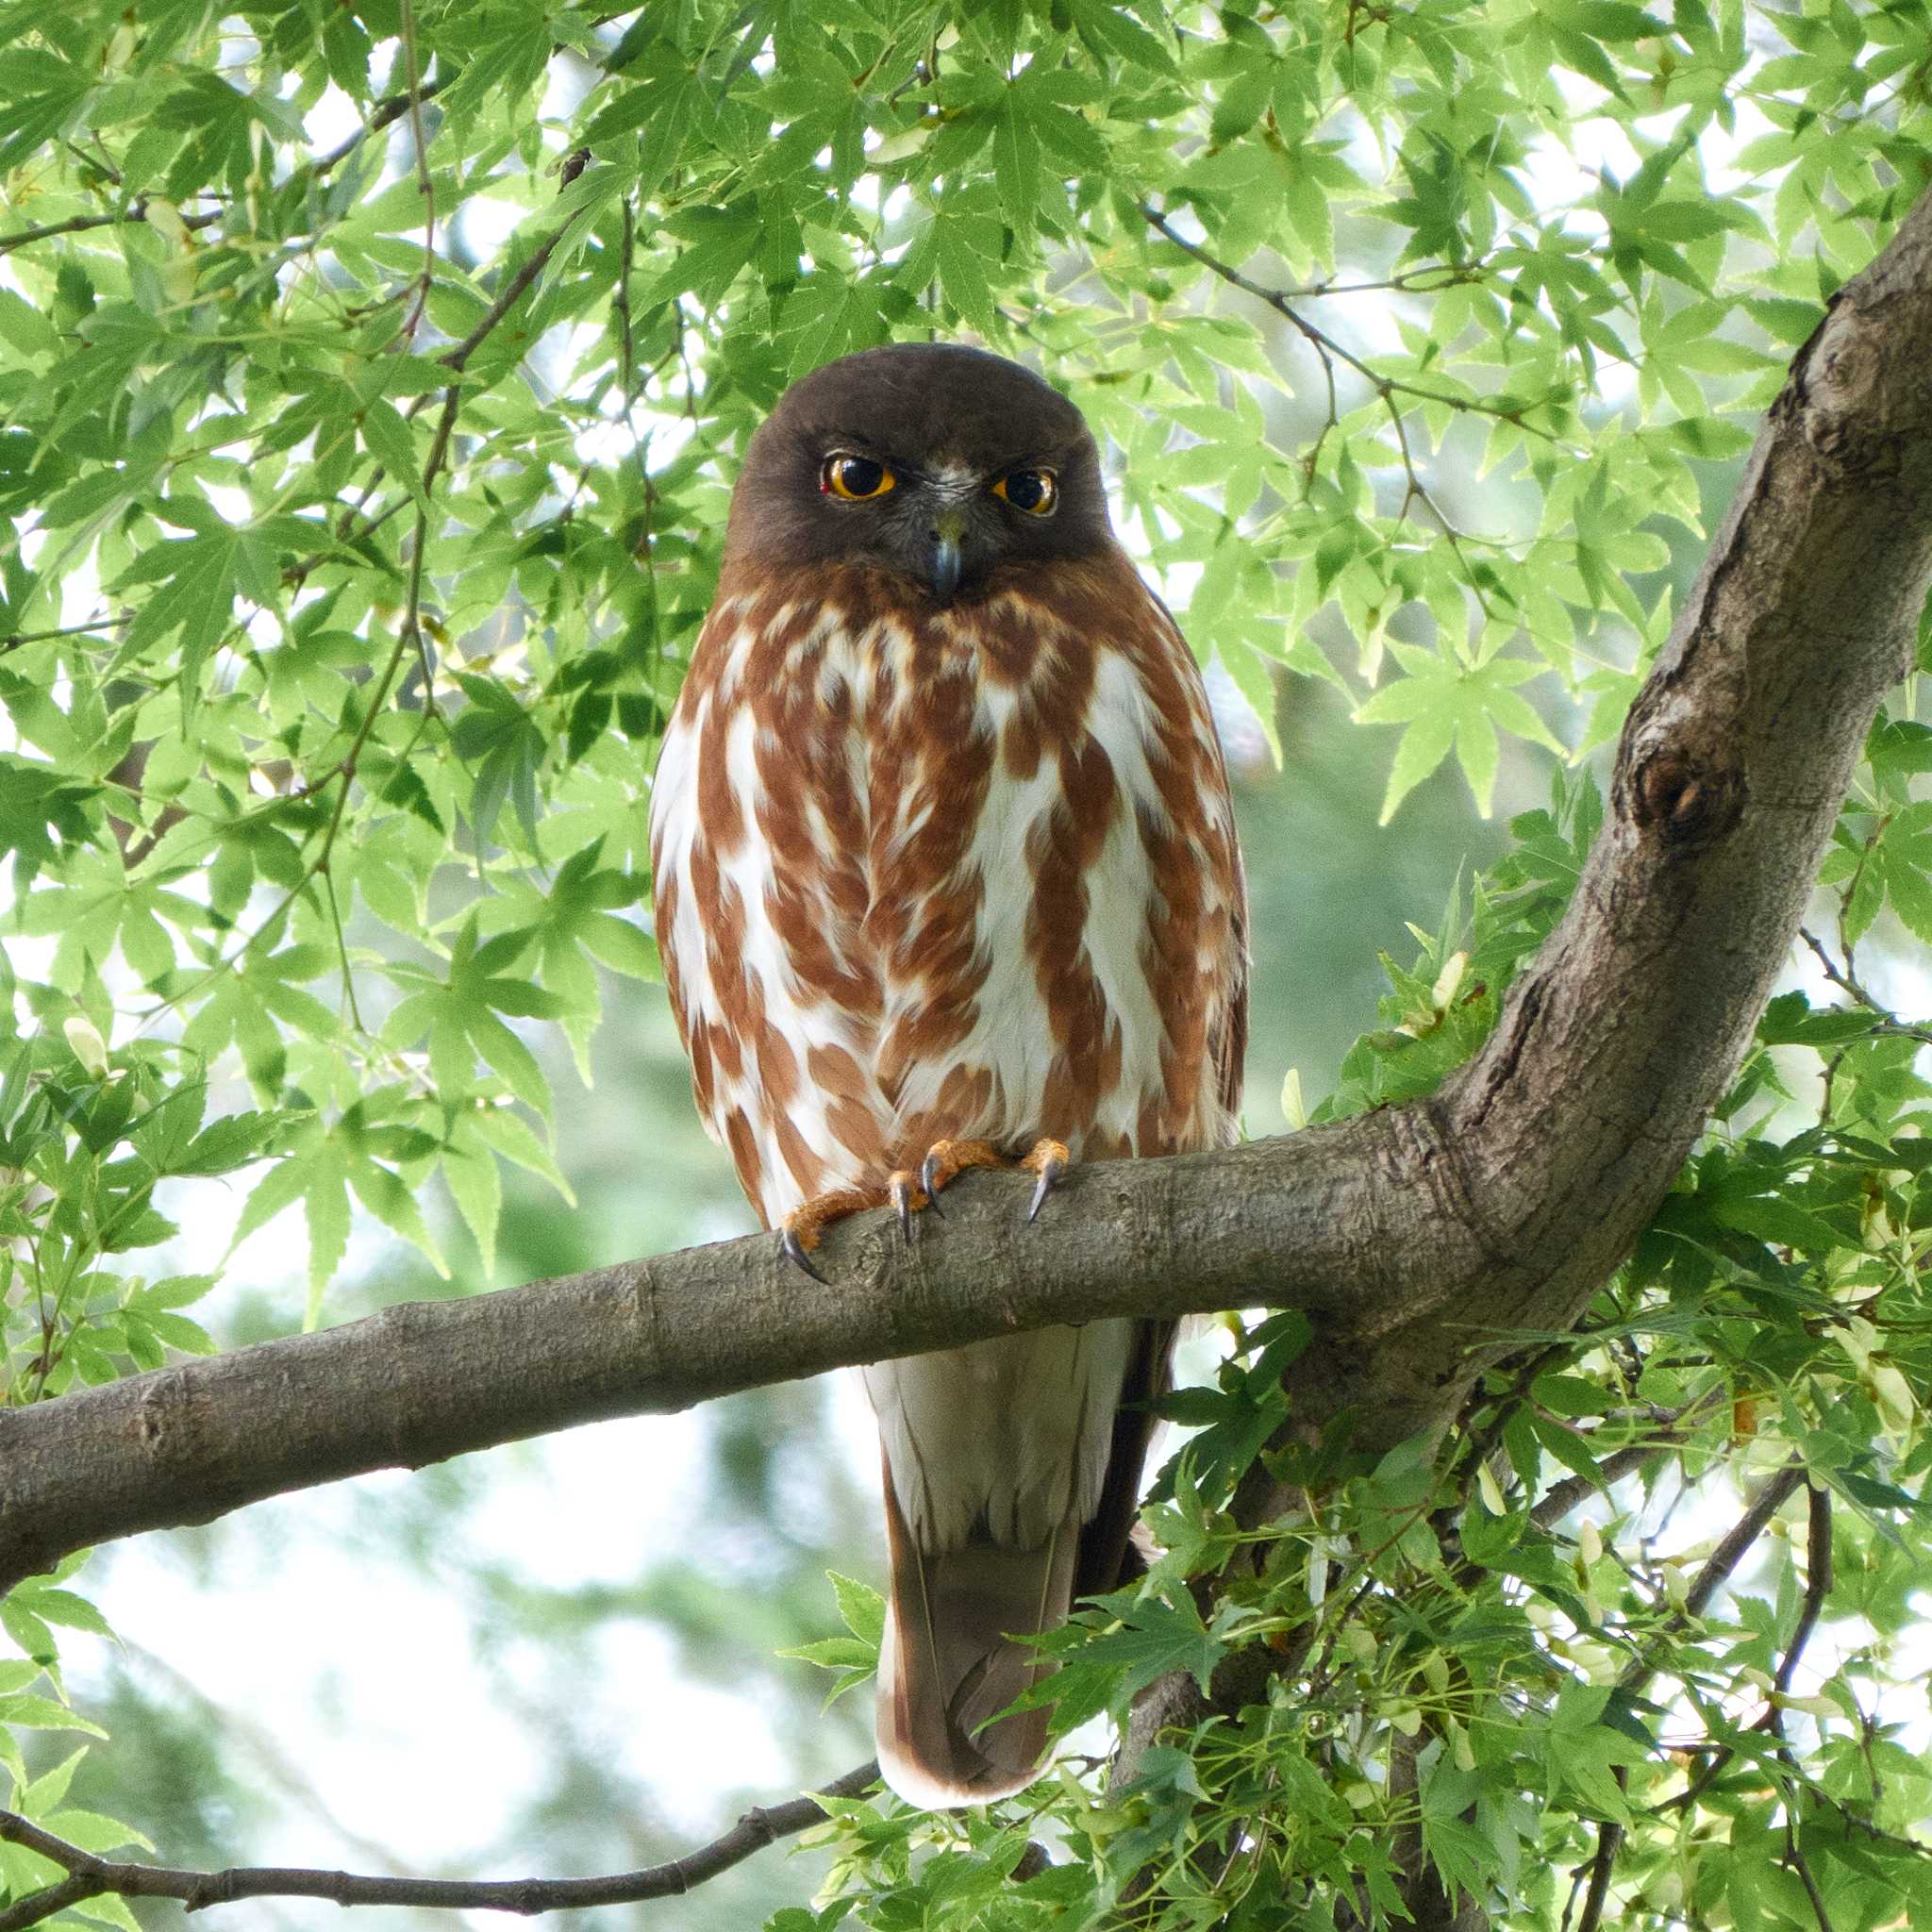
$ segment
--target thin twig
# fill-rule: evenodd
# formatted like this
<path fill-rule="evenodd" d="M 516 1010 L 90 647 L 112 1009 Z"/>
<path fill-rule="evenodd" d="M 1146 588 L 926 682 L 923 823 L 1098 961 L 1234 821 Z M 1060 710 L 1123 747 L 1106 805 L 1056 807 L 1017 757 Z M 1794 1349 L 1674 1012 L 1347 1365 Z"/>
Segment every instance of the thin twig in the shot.
<path fill-rule="evenodd" d="M 1831 1556 L 1831 1491 L 1822 1487 L 1810 1491 L 1807 1564 L 1807 1584 L 1793 1635 L 1781 1658 L 1764 1711 L 1754 1723 L 1751 1729 L 1767 1733 L 1783 1742 L 1782 1706 L 1797 1667 L 1822 1616 L 1832 1581 Z M 1720 1746 L 1683 1791 L 1657 1807 L 1659 1812 L 1690 1808 L 1721 1775 L 1736 1756 L 1736 1746 Z"/>
<path fill-rule="evenodd" d="M 1797 1876 L 1807 1894 L 1818 1923 L 1819 1932 L 1835 1932 L 1833 1923 L 1814 1876 L 1797 1843 L 1795 1820 L 1787 1803 L 1785 1827 L 1787 1847 L 1783 1862 Z"/>
<path fill-rule="evenodd" d="M 1821 1485 L 1810 1490 L 1807 1546 L 1807 1586 L 1791 1641 L 1786 1650 L 1774 1681 L 1773 1697 L 1777 1700 L 1787 1694 L 1806 1647 L 1814 1633 L 1832 1585 L 1831 1518 L 1831 1491 Z"/>
<path fill-rule="evenodd" d="M 453 73 L 441 75 L 408 92 L 386 99 L 374 108 L 364 125 L 332 150 L 311 163 L 311 172 L 319 176 L 329 172 L 346 158 L 369 137 L 386 128 L 406 114 L 413 114 L 420 105 L 430 100 L 451 84 L 457 76 Z"/>
<path fill-rule="evenodd" d="M 413 0 L 401 0 L 400 14 L 403 44 L 408 62 L 408 86 L 405 97 L 411 126 L 416 176 L 425 206 L 424 264 L 418 278 L 417 294 L 403 324 L 400 337 L 405 343 L 412 341 L 422 320 L 434 277 L 436 217 L 434 187 L 426 153 L 427 142 L 421 112 L 422 92 Z"/>
<path fill-rule="evenodd" d="M 508 282 L 478 325 L 453 349 L 443 354 L 440 359 L 460 373 L 471 356 L 540 274 L 572 225 L 574 217 L 559 224 Z"/>
<path fill-rule="evenodd" d="M 1603 1488 L 1634 1472 L 1651 1457 L 1680 1445 L 1686 1437 L 1726 1403 L 1725 1391 L 1720 1387 L 1708 1391 L 1663 1425 L 1658 1434 L 1601 1457 L 1599 1464 L 1604 1480 L 1602 1485 L 1586 1476 L 1574 1475 L 1554 1485 L 1530 1510 L 1531 1521 L 1543 1529 L 1551 1528 Z"/>
<path fill-rule="evenodd" d="M 1677 1622 L 1680 1626 L 1701 1616 L 1715 1594 L 1744 1557 L 1778 1510 L 1805 1479 L 1805 1466 L 1796 1453 L 1765 1483 L 1741 1518 L 1713 1550 L 1687 1592 L 1684 1608 Z M 1640 1678 L 1625 1673 L 1624 1689 L 1634 1689 L 1651 1674 L 1647 1669 Z"/>
<path fill-rule="evenodd" d="M 0 256 L 40 241 L 105 226 L 141 222 L 146 218 L 147 197 L 142 196 L 120 210 L 100 214 L 76 216 L 0 236 Z M 217 209 L 184 217 L 182 226 L 191 231 L 209 226 L 221 219 L 224 211 Z"/>
<path fill-rule="evenodd" d="M 239 1867 L 211 1873 L 102 1858 L 55 1836 L 16 1813 L 0 1810 L 0 1836 L 62 1866 L 67 1877 L 0 1910 L 0 1932 L 20 1932 L 83 1900 L 104 1895 L 177 1899 L 191 1911 L 246 1898 L 300 1896 L 325 1899 L 342 1907 L 377 1904 L 535 1914 L 629 1903 L 685 1893 L 767 1846 L 822 1823 L 827 1814 L 814 1796 L 804 1796 L 772 1807 L 754 1807 L 720 1837 L 675 1860 L 635 1871 L 590 1878 L 456 1881 L 358 1874 L 309 1868 Z M 877 1764 L 871 1760 L 823 1787 L 823 1795 L 841 1798 L 860 1795 L 877 1780 Z"/>
<path fill-rule="evenodd" d="M 64 637 L 87 634 L 97 630 L 112 628 L 128 621 L 126 616 L 104 616 L 82 623 L 35 631 L 9 633 L 0 640 L 0 651 L 9 650 L 25 644 Z"/>
<path fill-rule="evenodd" d="M 1462 412 L 1490 415 L 1554 443 L 1559 441 L 1552 432 L 1525 421 L 1523 406 L 1506 408 L 1486 401 L 1432 390 L 1384 375 L 1294 308 L 1287 292 L 1257 282 L 1178 232 L 1161 211 L 1143 201 L 1138 205 L 1143 218 L 1163 236 L 1228 284 L 1249 293 L 1281 314 L 1325 359 L 1329 355 L 1347 364 L 1372 384 L 1385 400 L 1393 391 Z"/>
<path fill-rule="evenodd" d="M 1799 937 L 1816 957 L 1827 980 L 1846 993 L 1858 1008 L 1872 1014 L 1877 1024 L 1873 1030 L 1895 1037 L 1908 1038 L 1932 1045 L 1932 1029 L 1913 1025 L 1874 997 L 1857 979 L 1848 961 L 1846 968 L 1839 967 L 1827 949 L 1811 931 L 1801 926 Z"/>
<path fill-rule="evenodd" d="M 1582 1913 L 1578 1921 L 1577 1932 L 1599 1932 L 1616 1857 L 1624 1838 L 1623 1827 L 1612 1820 L 1603 1820 L 1599 1827 L 1597 1847 L 1589 1869 L 1588 1885 Z"/>
<path fill-rule="evenodd" d="M 308 173 L 316 177 L 324 176 L 350 156 L 362 142 L 415 109 L 448 86 L 456 76 L 451 74 L 377 104 L 365 125 L 335 148 L 308 164 Z M 144 195 L 114 211 L 76 216 L 0 236 L 0 255 L 42 240 L 101 227 L 144 221 L 147 202 Z M 222 210 L 211 210 L 184 218 L 183 225 L 191 231 L 208 226 L 221 219 Z"/>

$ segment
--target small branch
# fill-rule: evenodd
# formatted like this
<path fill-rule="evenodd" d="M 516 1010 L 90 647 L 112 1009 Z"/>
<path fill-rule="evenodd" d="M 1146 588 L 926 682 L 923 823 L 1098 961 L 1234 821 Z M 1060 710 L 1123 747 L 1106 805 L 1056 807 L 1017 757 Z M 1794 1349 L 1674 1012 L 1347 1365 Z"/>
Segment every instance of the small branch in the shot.
<path fill-rule="evenodd" d="M 0 1912 L 0 1932 L 16 1932 L 16 1928 L 32 1926 L 81 1902 L 100 1895 L 108 1889 L 92 1873 L 76 1871 L 58 1882 L 25 1897 Z M 0 1836 L 12 1837 L 4 1823 L 15 1815 L 0 1812 Z M 34 1849 L 41 1848 L 28 1840 L 21 1840 Z M 76 1853 L 77 1857 L 87 1858 L 89 1855 Z M 61 1841 L 50 1839 L 49 1843 L 58 1844 Z M 63 1847 L 72 1853 L 76 1848 Z"/>
<path fill-rule="evenodd" d="M 386 100 L 374 108 L 366 125 L 332 150 L 308 164 L 308 172 L 318 177 L 328 174 L 369 138 L 406 114 L 410 114 L 451 83 L 454 75 L 438 78 Z M 76 216 L 0 236 L 0 256 L 31 243 L 63 235 L 145 220 L 147 197 L 142 196 L 116 211 Z M 221 219 L 221 209 L 185 217 L 183 225 L 191 231 L 208 226 Z"/>
<path fill-rule="evenodd" d="M 1181 234 L 1159 209 L 1145 202 L 1138 204 L 1144 220 L 1160 234 L 1225 282 L 1260 300 L 1289 322 L 1326 362 L 1330 356 L 1347 364 L 1364 377 L 1387 402 L 1392 391 L 1461 412 L 1491 416 L 1553 443 L 1560 441 L 1551 432 L 1525 421 L 1523 408 L 1504 408 L 1485 401 L 1425 388 L 1384 375 L 1299 312 L 1290 300 L 1290 293 L 1257 282 Z"/>
<path fill-rule="evenodd" d="M 417 281 L 417 293 L 401 328 L 402 341 L 412 342 L 424 314 L 434 276 L 436 217 L 434 184 L 426 155 L 427 141 L 421 113 L 422 89 L 413 0 L 401 0 L 400 12 L 403 43 L 408 61 L 408 84 L 405 99 L 411 126 L 414 163 L 419 191 L 424 202 L 424 263 Z"/>
<path fill-rule="evenodd" d="M 366 124 L 334 149 L 314 160 L 310 171 L 319 176 L 331 171 L 353 153 L 368 138 L 385 129 L 404 115 L 414 115 L 421 105 L 432 99 L 454 81 L 456 74 L 446 74 L 422 84 L 406 92 L 387 98 L 373 109 Z"/>
<path fill-rule="evenodd" d="M 1739 1522 L 1715 1547 L 1688 1591 L 1683 1608 L 1666 1623 L 1663 1634 L 1676 1634 L 1701 1616 L 1715 1594 L 1741 1562 L 1780 1507 L 1805 1479 L 1804 1464 L 1795 1456 L 1761 1488 Z M 1623 1825 L 1607 1819 L 1600 1824 L 1596 1849 L 1588 1870 L 1587 1889 L 1576 1932 L 1600 1932 L 1611 1877 L 1624 1836 Z M 1619 1677 L 1620 1689 L 1640 1691 L 1658 1669 L 1647 1655 L 1635 1660 Z M 1624 1781 L 1621 1766 L 1616 1774 L 1619 1784 Z"/>
<path fill-rule="evenodd" d="M 1781 1659 L 1764 1712 L 1754 1723 L 1752 1729 L 1768 1733 L 1783 1743 L 1782 1699 L 1787 1695 L 1796 1669 L 1822 1615 L 1831 1586 L 1831 1491 L 1817 1486 L 1809 1493 L 1806 1591 L 1791 1640 Z M 1721 1775 L 1736 1755 L 1735 1748 L 1726 1744 L 1717 1749 L 1683 1791 L 1657 1808 L 1660 1811 L 1690 1808 Z"/>
<path fill-rule="evenodd" d="M 1875 1023 L 1874 1032 L 1915 1040 L 1932 1045 L 1932 1029 L 1913 1025 L 1875 998 L 1857 978 L 1849 967 L 1840 969 L 1827 949 L 1809 929 L 1801 927 L 1798 936 L 1815 956 L 1827 980 L 1847 994 L 1859 1008 L 1872 1014 Z"/>
<path fill-rule="evenodd" d="M 1813 1874 L 1797 1842 L 1796 1822 L 1788 1801 L 1785 1819 L 1786 1851 L 1782 1862 L 1797 1876 L 1812 1907 L 1820 1932 L 1835 1932 L 1834 1924 Z"/>
<path fill-rule="evenodd" d="M 1832 1583 L 1832 1524 L 1831 1491 L 1820 1485 L 1809 1491 L 1807 1557 L 1807 1587 L 1792 1638 L 1782 1658 L 1772 1688 L 1774 1701 L 1787 1695 L 1796 1669 L 1821 1618 Z"/>
<path fill-rule="evenodd" d="M 1581 1916 L 1577 1924 L 1577 1932 L 1599 1932 L 1617 1854 L 1624 1839 L 1623 1826 L 1608 1819 L 1600 1823 L 1597 1848 L 1589 1869 L 1588 1885 Z"/>
<path fill-rule="evenodd" d="M 1281 289 L 1277 292 L 1289 300 L 1308 300 L 1368 292 L 1396 292 L 1426 295 L 1481 280 L 1490 272 L 1481 262 L 1460 265 L 1443 263 L 1424 266 L 1397 273 L 1388 278 L 1349 283 L 1321 282 Z M 1422 277 L 1440 277 L 1424 284 Z"/>
<path fill-rule="evenodd" d="M 1700 1424 L 1728 1401 L 1724 1389 L 1715 1387 L 1664 1424 L 1658 1434 L 1640 1443 L 1634 1443 L 1599 1459 L 1607 1486 L 1635 1472 L 1653 1457 L 1676 1447 Z M 1597 1483 L 1587 1477 L 1575 1474 L 1554 1485 L 1531 1509 L 1530 1518 L 1540 1528 L 1551 1529 L 1589 1498 L 1601 1492 Z"/>
<path fill-rule="evenodd" d="M 1728 1580 L 1777 1511 L 1806 1478 L 1803 1460 L 1794 1454 L 1761 1488 L 1744 1514 L 1712 1551 L 1687 1592 L 1684 1608 L 1673 1624 L 1679 1629 L 1704 1614 L 1716 1591 Z M 1624 1689 L 1636 1689 L 1653 1674 L 1646 1668 L 1639 1677 L 1627 1671 L 1621 1681 Z"/>
<path fill-rule="evenodd" d="M 142 222 L 146 217 L 147 198 L 143 195 L 121 209 L 100 214 L 76 216 L 61 221 L 0 235 L 0 256 L 31 243 L 66 234 L 81 232 L 106 226 Z M 221 219 L 224 211 L 217 209 L 184 217 L 182 226 L 191 231 L 209 226 Z"/>
<path fill-rule="evenodd" d="M 468 336 L 453 349 L 443 354 L 440 359 L 460 373 L 473 353 L 502 321 L 505 315 L 541 273 L 572 224 L 568 219 L 558 225 L 508 281 L 491 307 Z"/>
<path fill-rule="evenodd" d="M 126 617 L 105 616 L 77 624 L 33 631 L 8 633 L 0 638 L 0 651 L 8 651 L 25 644 L 71 636 L 85 635 L 98 630 L 113 628 L 128 621 Z"/>
<path fill-rule="evenodd" d="M 1886 1009 L 1879 1006 L 1864 989 L 1837 965 L 1824 943 L 1807 927 L 1801 927 L 1798 936 L 1817 958 L 1827 980 L 1846 992 L 1858 1006 L 1887 1018 L 1892 1017 Z"/>
<path fill-rule="evenodd" d="M 76 1903 L 100 1895 L 179 1900 L 190 1912 L 247 1898 L 301 1896 L 324 1899 L 343 1907 L 379 1904 L 465 1910 L 499 1910 L 529 1916 L 554 1911 L 626 1904 L 687 1892 L 773 1843 L 822 1823 L 827 1814 L 812 1795 L 749 1811 L 726 1833 L 673 1861 L 630 1872 L 590 1878 L 456 1881 L 354 1874 L 311 1868 L 244 1867 L 208 1872 L 108 1859 L 88 1853 L 10 1811 L 0 1811 L 0 1837 L 44 1857 L 64 1869 L 67 1877 L 0 1910 L 0 1932 L 22 1932 Z M 824 1786 L 825 1797 L 857 1797 L 877 1782 L 877 1764 L 871 1760 Z"/>

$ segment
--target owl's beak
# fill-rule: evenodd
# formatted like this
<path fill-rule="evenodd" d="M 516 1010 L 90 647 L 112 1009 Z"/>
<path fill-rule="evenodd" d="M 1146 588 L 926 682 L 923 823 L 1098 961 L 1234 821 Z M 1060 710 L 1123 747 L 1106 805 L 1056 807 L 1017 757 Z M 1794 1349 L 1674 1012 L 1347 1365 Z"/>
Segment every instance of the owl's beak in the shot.
<path fill-rule="evenodd" d="M 965 522 L 964 511 L 948 508 L 935 516 L 929 534 L 932 544 L 929 577 L 934 597 L 941 604 L 949 603 L 958 588 L 962 571 L 962 544 Z"/>

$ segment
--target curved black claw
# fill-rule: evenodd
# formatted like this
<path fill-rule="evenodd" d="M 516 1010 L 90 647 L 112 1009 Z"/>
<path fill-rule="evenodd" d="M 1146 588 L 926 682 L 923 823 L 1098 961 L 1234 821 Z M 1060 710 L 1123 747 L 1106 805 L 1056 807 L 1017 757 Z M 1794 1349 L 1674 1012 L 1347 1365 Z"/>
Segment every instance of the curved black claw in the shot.
<path fill-rule="evenodd" d="M 912 1187 L 908 1176 L 895 1173 L 891 1181 L 889 1191 L 891 1202 L 896 1211 L 905 1240 L 909 1243 L 912 1238 Z"/>
<path fill-rule="evenodd" d="M 1048 1195 L 1066 1171 L 1066 1162 L 1058 1157 L 1050 1157 L 1041 1163 L 1026 1218 L 1029 1223 L 1035 1220 Z"/>
<path fill-rule="evenodd" d="M 938 1179 L 940 1158 L 936 1150 L 928 1153 L 922 1164 L 920 1172 L 920 1184 L 931 1211 L 941 1219 L 947 1218 L 940 1204 Z"/>
<path fill-rule="evenodd" d="M 813 1279 L 824 1285 L 831 1285 L 814 1263 L 793 1229 L 788 1225 L 781 1228 L 778 1237 L 778 1246 L 781 1257 L 792 1262 Z"/>

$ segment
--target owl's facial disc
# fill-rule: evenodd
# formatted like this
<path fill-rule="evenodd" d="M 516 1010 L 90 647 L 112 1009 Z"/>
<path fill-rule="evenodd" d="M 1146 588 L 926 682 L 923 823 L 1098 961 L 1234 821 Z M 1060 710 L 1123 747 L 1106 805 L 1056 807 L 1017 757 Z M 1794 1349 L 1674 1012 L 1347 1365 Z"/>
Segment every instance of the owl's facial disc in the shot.
<path fill-rule="evenodd" d="M 1112 544 L 1095 444 L 1075 408 L 1030 371 L 984 352 L 952 344 L 907 343 L 863 351 L 827 365 L 795 383 L 754 438 L 734 492 L 727 558 L 754 561 L 764 570 L 847 562 L 890 572 L 910 591 L 942 605 L 974 598 L 1011 572 L 1090 556 Z"/>

